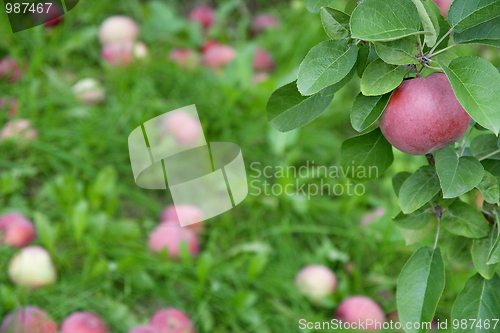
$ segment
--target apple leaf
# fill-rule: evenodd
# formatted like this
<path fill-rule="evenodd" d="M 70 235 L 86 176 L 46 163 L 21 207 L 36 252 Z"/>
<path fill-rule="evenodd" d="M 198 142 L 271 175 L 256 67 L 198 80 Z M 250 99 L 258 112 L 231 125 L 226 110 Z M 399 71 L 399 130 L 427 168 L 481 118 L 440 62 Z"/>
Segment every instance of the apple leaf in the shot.
<path fill-rule="evenodd" d="M 474 240 L 472 250 L 472 256 L 474 264 L 478 272 L 486 279 L 490 280 L 493 276 L 500 263 L 492 264 L 490 265 L 487 263 L 492 252 L 496 240 L 498 235 L 495 228 L 490 227 L 490 231 L 488 236 L 484 238 Z"/>
<path fill-rule="evenodd" d="M 351 123 L 354 129 L 359 132 L 363 131 L 376 122 L 383 112 L 391 96 L 391 93 L 379 96 L 365 96 L 360 93 L 355 100 L 350 114 L 351 118 Z"/>
<path fill-rule="evenodd" d="M 497 135 L 500 130 L 500 105 L 498 102 L 498 96 L 500 96 L 500 73 L 492 64 L 483 58 L 471 56 L 455 58 L 448 67 L 441 63 L 440 64 L 447 76 L 451 84 L 457 98 L 462 106 L 476 122 L 492 131 Z"/>
<path fill-rule="evenodd" d="M 397 197 L 399 197 L 399 194 L 401 187 L 406 180 L 411 176 L 411 173 L 407 172 L 401 172 L 393 176 L 392 181 L 393 188 Z"/>
<path fill-rule="evenodd" d="M 358 50 L 357 45 L 347 45 L 345 42 L 329 40 L 321 43 L 313 47 L 306 56 L 299 68 L 297 85 L 301 94 L 306 95 L 312 95 L 327 87 L 340 81 L 351 71 L 356 62 Z"/>
<path fill-rule="evenodd" d="M 481 161 L 481 162 L 485 170 L 486 171 L 490 172 L 492 175 L 496 177 L 500 185 L 500 160 L 495 160 L 488 159 Z"/>
<path fill-rule="evenodd" d="M 492 19 L 500 17 L 500 0 L 455 0 L 451 5 L 448 14 L 448 21 L 456 33 L 459 33 L 467 29 L 469 29 Z"/>
<path fill-rule="evenodd" d="M 492 204 L 498 204 L 499 202 L 500 188 L 498 180 L 489 172 L 485 170 L 484 176 L 481 182 L 477 186 L 481 193 L 485 201 Z"/>
<path fill-rule="evenodd" d="M 452 261 L 461 264 L 465 264 L 469 263 L 472 259 L 471 254 L 471 249 L 473 241 L 472 239 L 461 236 L 458 236 L 453 239 L 448 250 L 448 258 Z"/>
<path fill-rule="evenodd" d="M 410 36 L 404 38 L 393 41 L 385 42 L 374 42 L 375 47 L 377 53 L 382 60 L 389 64 L 398 65 L 415 64 L 419 64 L 420 62 L 415 56 L 419 53 L 418 41 L 418 37 L 414 36 Z"/>
<path fill-rule="evenodd" d="M 379 128 L 373 131 L 347 140 L 342 143 L 340 165 L 347 174 L 347 177 L 359 181 L 365 181 L 377 178 L 386 171 L 393 162 L 394 158 L 391 144 L 385 138 Z"/>
<path fill-rule="evenodd" d="M 336 1 L 332 0 L 306 0 L 305 2 L 307 10 L 313 13 L 319 13 L 322 7 L 326 7 L 330 5 Z"/>
<path fill-rule="evenodd" d="M 445 284 L 445 270 L 440 248 L 422 247 L 411 257 L 405 265 L 400 275 L 397 286 L 397 292 L 396 296 L 399 319 L 403 327 L 407 327 L 407 323 L 423 323 L 432 321 L 439 301 L 443 292 Z M 405 329 L 405 333 L 424 333 L 429 329 L 425 327 L 416 328 L 412 325 L 409 325 L 410 329 Z"/>
<path fill-rule="evenodd" d="M 435 168 L 428 166 L 423 166 L 408 178 L 403 184 L 399 192 L 399 204 L 404 214 L 410 214 L 423 206 L 433 198 L 440 190 L 439 180 Z"/>
<path fill-rule="evenodd" d="M 500 237 L 497 237 L 497 239 L 490 253 L 489 252 L 488 260 L 487 264 L 489 265 L 500 264 Z M 497 235 L 498 233 L 498 228 L 497 230 Z"/>
<path fill-rule="evenodd" d="M 437 33 L 437 40 L 442 40 L 435 50 L 438 51 L 448 46 L 450 36 L 448 35 L 444 37 L 448 32 L 451 28 L 447 20 L 443 16 L 440 9 L 436 3 L 432 1 L 425 0 L 423 3 L 433 23 Z M 430 50 L 430 47 L 426 46 L 424 48 L 425 53 Z M 437 25 L 435 24 L 437 19 Z"/>
<path fill-rule="evenodd" d="M 350 16 L 344 12 L 331 8 L 327 7 L 323 7 L 321 10 L 321 18 L 324 29 L 328 36 L 333 40 L 350 40 L 350 29 L 349 24 Z"/>
<path fill-rule="evenodd" d="M 368 65 L 363 74 L 361 81 L 361 92 L 366 96 L 371 96 L 382 95 L 392 91 L 398 87 L 403 80 L 405 72 L 401 66 L 387 64 L 381 59 L 377 59 Z"/>
<path fill-rule="evenodd" d="M 434 46 L 437 41 L 437 37 L 439 30 L 436 31 L 435 24 L 439 29 L 438 20 L 432 21 L 428 13 L 421 0 L 412 0 L 416 7 L 421 20 L 424 31 L 429 32 L 425 36 L 425 44 L 430 47 Z"/>
<path fill-rule="evenodd" d="M 432 214 L 429 210 L 429 206 L 427 205 L 410 214 L 405 214 L 401 212 L 393 219 L 396 225 L 401 228 L 406 229 L 415 230 L 419 230 L 425 227 L 429 222 L 431 220 Z"/>
<path fill-rule="evenodd" d="M 500 152 L 496 154 L 492 154 L 500 150 L 498 143 L 499 138 L 492 134 L 486 134 L 484 135 L 480 135 L 473 139 L 470 145 L 471 152 L 476 158 L 480 159 L 484 157 L 491 159 L 500 160 Z"/>
<path fill-rule="evenodd" d="M 490 45 L 500 47 L 500 17 L 488 21 L 471 28 L 463 31 L 459 33 L 455 33 L 453 36 L 455 43 L 460 43 L 465 44 L 474 43 Z"/>
<path fill-rule="evenodd" d="M 466 203 L 461 201 L 456 201 L 449 206 L 446 212 L 443 216 L 442 221 L 443 226 L 450 232 L 454 234 L 470 238 L 482 238 L 488 236 L 489 227 L 486 219 L 483 214 L 473 207 Z"/>
<path fill-rule="evenodd" d="M 365 0 L 357 6 L 352 13 L 350 22 L 352 35 L 355 38 L 367 41 L 389 41 L 412 35 L 423 34 L 422 25 L 419 14 L 412 0 L 387 1 L 383 0 Z"/>
<path fill-rule="evenodd" d="M 378 54 L 376 52 L 375 48 L 369 45 L 364 45 L 359 48 L 357 64 L 357 68 L 358 76 L 361 78 L 367 66 L 375 60 L 379 58 Z"/>
<path fill-rule="evenodd" d="M 434 153 L 436 168 L 440 181 L 443 192 L 443 198 L 452 198 L 457 197 L 468 192 L 478 185 L 483 178 L 484 173 L 484 169 L 480 162 L 476 158 L 467 156 L 458 157 L 457 153 L 449 146 L 447 146 L 435 152 Z"/>
<path fill-rule="evenodd" d="M 491 333 L 498 332 L 498 324 L 494 319 L 500 318 L 500 307 L 498 306 L 500 298 L 500 277 L 496 273 L 491 280 L 484 279 L 479 273 L 468 280 L 465 286 L 456 299 L 452 309 L 451 317 L 452 321 L 468 323 L 465 326 L 459 325 L 453 328 L 453 333 Z M 486 321 L 490 324 L 487 329 L 484 324 Z M 482 325 L 472 325 L 473 321 L 475 323 L 482 323 Z"/>

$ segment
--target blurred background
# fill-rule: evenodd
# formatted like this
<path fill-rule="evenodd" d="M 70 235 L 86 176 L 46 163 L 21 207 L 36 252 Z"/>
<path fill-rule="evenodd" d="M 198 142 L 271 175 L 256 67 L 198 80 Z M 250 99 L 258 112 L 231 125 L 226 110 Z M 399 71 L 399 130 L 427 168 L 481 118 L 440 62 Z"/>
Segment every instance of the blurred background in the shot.
<path fill-rule="evenodd" d="M 5 11 L 0 11 L 0 164 L 0 215 L 17 211 L 34 224 L 37 237 L 29 244 L 46 248 L 57 271 L 57 280 L 37 289 L 18 282 L 9 271 L 10 261 L 24 246 L 0 245 L 0 317 L 24 305 L 41 306 L 58 324 L 76 310 L 97 313 L 113 332 L 128 332 L 131 328 L 148 322 L 151 315 L 161 308 L 174 307 L 189 315 L 197 332 L 284 332 L 315 331 L 299 328 L 299 320 L 329 322 L 340 302 L 353 295 L 366 295 L 379 304 L 384 314 L 394 316 L 397 278 L 404 264 L 418 247 L 435 242 L 433 236 L 400 231 L 391 219 L 400 212 L 390 180 L 399 171 L 414 171 L 427 160 L 396 152 L 394 164 L 381 178 L 365 185 L 364 195 L 292 195 L 264 193 L 264 181 L 272 184 L 347 184 L 346 178 L 305 177 L 268 177 L 254 170 L 270 166 L 269 173 L 280 166 L 338 166 L 341 142 L 357 134 L 350 125 L 349 111 L 360 87 L 358 77 L 336 94 L 330 107 L 316 120 L 293 132 L 279 133 L 267 123 L 266 104 L 273 90 L 296 79 L 299 65 L 311 47 L 327 39 L 318 14 L 309 13 L 303 1 L 135 1 L 81 1 L 72 11 L 55 21 L 13 34 Z M 203 230 L 194 232 L 198 249 L 182 242 L 163 252 L 151 245 L 151 235 L 158 228 L 163 210 L 173 202 L 168 191 L 142 189 L 135 185 L 126 142 L 131 131 L 153 117 L 192 104 L 196 104 L 207 142 L 233 142 L 241 147 L 249 183 L 257 179 L 244 202 L 228 212 L 203 222 Z M 440 241 L 447 259 L 447 285 L 435 317 L 441 320 L 449 319 L 453 301 L 475 270 L 467 255 L 447 246 L 448 235 L 444 230 Z M 336 290 L 319 301 L 311 301 L 295 284 L 296 275 L 303 267 L 315 264 L 324 265 L 336 274 Z M 133 44 L 118 46 L 105 42 L 129 29 L 125 26 L 114 32 L 103 32 L 103 21 L 115 15 L 128 16 L 140 28 Z M 481 55 L 500 67 L 498 48 L 460 45 L 456 53 Z M 211 6 L 215 15 L 208 22 L 191 13 L 198 6 Z M 330 5 L 343 11 L 346 2 L 337 0 Z"/>

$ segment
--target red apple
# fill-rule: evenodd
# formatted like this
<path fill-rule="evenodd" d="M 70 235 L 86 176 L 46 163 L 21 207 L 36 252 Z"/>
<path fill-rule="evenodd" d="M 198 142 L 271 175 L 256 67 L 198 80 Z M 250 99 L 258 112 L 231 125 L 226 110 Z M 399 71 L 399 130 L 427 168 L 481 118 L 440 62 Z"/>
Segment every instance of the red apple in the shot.
<path fill-rule="evenodd" d="M 11 116 L 15 116 L 17 114 L 18 110 L 18 100 L 17 98 L 9 97 L 1 97 L 0 100 L 0 111 L 4 110 L 8 110 L 8 114 Z"/>
<path fill-rule="evenodd" d="M 203 65 L 214 70 L 220 69 L 228 64 L 233 61 L 236 56 L 236 51 L 231 47 L 227 45 L 214 45 L 207 50 L 203 55 L 202 60 Z"/>
<path fill-rule="evenodd" d="M 57 279 L 57 274 L 53 263 L 49 253 L 44 248 L 37 246 L 29 246 L 20 250 L 20 252 L 13 257 L 9 263 L 8 272 L 10 278 L 15 285 L 26 286 L 34 289 L 55 283 Z"/>
<path fill-rule="evenodd" d="M 115 43 L 104 45 L 101 51 L 101 55 L 110 65 L 115 66 L 122 66 L 124 67 L 130 64 L 134 59 L 145 58 L 147 55 L 147 48 L 145 44 L 141 42 L 117 42 Z"/>
<path fill-rule="evenodd" d="M 9 313 L 3 320 L 0 330 L 1 333 L 57 333 L 57 323 L 49 317 L 49 315 L 43 310 L 34 306 L 28 306 Z"/>
<path fill-rule="evenodd" d="M 139 33 L 139 27 L 137 23 L 129 17 L 123 16 L 112 16 L 103 21 L 99 29 L 99 39 L 102 45 L 106 45 L 115 43 L 130 42 L 134 42 L 137 37 Z"/>
<path fill-rule="evenodd" d="M 193 324 L 187 314 L 182 311 L 175 308 L 168 308 L 157 311 L 152 317 L 149 324 L 160 330 L 161 333 L 195 333 L 195 330 Z"/>
<path fill-rule="evenodd" d="M 32 14 L 34 18 L 37 22 L 41 23 L 43 22 L 45 27 L 50 28 L 57 26 L 63 20 L 64 12 L 61 6 L 56 3 L 52 3 L 51 7 L 47 7 L 40 13 L 36 12 Z M 48 13 L 47 11 L 48 8 Z"/>
<path fill-rule="evenodd" d="M 469 126 L 471 118 L 459 103 L 445 74 L 441 73 L 433 73 L 427 77 L 405 80 L 394 92 L 381 118 L 380 127 L 386 139 L 395 147 L 405 153 L 416 155 L 428 154 L 453 143 L 460 139 Z"/>
<path fill-rule="evenodd" d="M 208 40 L 201 46 L 200 50 L 203 54 L 204 53 L 209 49 L 214 46 L 219 45 L 221 44 L 216 40 Z"/>
<path fill-rule="evenodd" d="M 11 83 L 15 82 L 21 79 L 23 73 L 22 72 L 17 61 L 14 59 L 10 57 L 6 56 L 0 60 L 0 80 L 4 79 L 9 81 Z"/>
<path fill-rule="evenodd" d="M 15 120 L 12 120 L 6 123 L 4 127 L 0 130 L 0 142 L 9 139 L 23 139 L 28 140 L 36 138 L 38 136 L 38 132 L 34 129 L 31 128 L 31 124 L 29 120 L 23 119 L 19 119 Z"/>
<path fill-rule="evenodd" d="M 181 245 L 184 241 L 187 245 L 188 250 L 191 255 L 196 255 L 199 251 L 199 245 L 197 235 L 191 230 L 187 228 L 181 228 L 175 225 L 163 223 L 156 227 L 156 229 L 149 235 L 149 246 L 152 251 L 159 252 L 166 249 L 169 256 L 173 258 L 179 258 Z"/>
<path fill-rule="evenodd" d="M 273 59 L 269 52 L 262 48 L 257 48 L 255 52 L 253 64 L 253 69 L 258 72 L 262 71 L 263 72 L 271 72 L 273 71 L 275 66 L 274 63 Z"/>
<path fill-rule="evenodd" d="M 88 312 L 74 312 L 66 318 L 63 322 L 61 326 L 61 333 L 105 333 L 109 332 L 109 329 L 102 319 L 96 315 Z"/>
<path fill-rule="evenodd" d="M 77 82 L 72 88 L 73 92 L 78 100 L 82 103 L 90 105 L 94 105 L 103 103 L 106 97 L 105 92 L 100 83 L 100 82 L 92 78 L 86 78 Z"/>
<path fill-rule="evenodd" d="M 276 18 L 274 16 L 263 14 L 256 16 L 252 21 L 252 29 L 254 33 L 260 33 L 270 28 L 275 28 L 279 26 L 280 25 L 280 21 Z"/>
<path fill-rule="evenodd" d="M 188 16 L 188 20 L 198 22 L 203 26 L 205 30 L 207 30 L 212 26 L 215 21 L 215 14 L 212 8 L 208 6 L 200 6 L 195 8 L 190 12 Z"/>
<path fill-rule="evenodd" d="M 322 265 L 310 265 L 303 268 L 297 275 L 295 279 L 295 283 L 300 293 L 304 295 L 310 300 L 315 303 L 320 303 L 325 297 L 334 293 L 337 285 L 337 279 L 334 273 L 329 268 Z"/>
<path fill-rule="evenodd" d="M 7 244 L 16 247 L 21 248 L 31 243 L 36 237 L 36 233 L 35 228 L 32 222 L 22 215 L 17 213 L 8 213 L 0 216 L 0 233 L 1 239 L 0 243 Z"/>
<path fill-rule="evenodd" d="M 433 0 L 438 6 L 441 11 L 442 15 L 446 18 L 450 7 L 453 1 L 454 0 Z"/>
<path fill-rule="evenodd" d="M 177 48 L 172 50 L 169 54 L 168 58 L 179 65 L 179 66 L 183 68 L 190 69 L 194 68 L 198 65 L 199 61 L 199 56 L 194 50 L 190 49 L 183 49 Z"/>
<path fill-rule="evenodd" d="M 168 205 L 163 211 L 160 218 L 161 223 L 166 223 L 175 225 L 181 227 L 178 216 L 178 213 L 192 223 L 185 227 L 192 230 L 198 234 L 202 232 L 203 226 L 202 219 L 203 221 L 203 216 L 202 212 L 198 207 L 191 205 Z"/>
<path fill-rule="evenodd" d="M 363 296 L 353 296 L 344 300 L 338 307 L 335 313 L 335 318 L 344 322 L 359 324 L 359 322 L 366 323 L 366 331 L 375 331 L 375 323 L 379 328 L 385 321 L 385 316 L 380 306 L 374 301 L 371 298 Z"/>
<path fill-rule="evenodd" d="M 161 125 L 163 129 L 164 133 L 173 135 L 178 143 L 184 145 L 193 145 L 197 143 L 202 134 L 202 130 L 201 125 L 198 120 L 194 118 L 186 112 L 182 111 L 174 111 L 169 113 L 165 119 L 163 120 Z"/>
<path fill-rule="evenodd" d="M 140 325 L 128 332 L 131 333 L 161 333 L 160 330 L 155 327 L 151 325 Z"/>

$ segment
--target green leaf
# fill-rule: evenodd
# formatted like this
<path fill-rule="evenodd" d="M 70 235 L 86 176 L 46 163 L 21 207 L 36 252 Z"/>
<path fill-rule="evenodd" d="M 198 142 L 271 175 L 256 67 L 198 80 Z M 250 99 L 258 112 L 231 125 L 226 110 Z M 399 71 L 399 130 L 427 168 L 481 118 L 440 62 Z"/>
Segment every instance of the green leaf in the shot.
<path fill-rule="evenodd" d="M 484 135 L 480 135 L 473 139 L 470 146 L 470 149 L 472 153 L 476 158 L 481 159 L 487 156 L 488 159 L 500 160 L 500 152 L 496 154 L 492 155 L 491 154 L 499 150 L 498 142 L 499 138 L 493 134 L 486 134 Z"/>
<path fill-rule="evenodd" d="M 488 237 L 483 238 L 474 240 L 472 250 L 472 256 L 474 264 L 478 272 L 486 279 L 490 280 L 493 276 L 500 263 L 492 264 L 490 265 L 487 263 L 489 259 L 493 249 L 495 242 L 497 238 L 497 233 L 495 228 L 490 227 L 490 231 Z"/>
<path fill-rule="evenodd" d="M 352 14 L 350 23 L 351 27 L 352 37 L 367 41 L 389 41 L 412 35 L 423 34 L 421 21 L 417 10 L 412 0 L 387 1 L 379 0 L 365 0 L 356 7 Z"/>
<path fill-rule="evenodd" d="M 416 7 L 421 20 L 424 31 L 429 32 L 425 36 L 425 44 L 430 47 L 434 46 L 437 40 L 437 36 L 439 31 L 436 31 L 434 24 L 438 25 L 436 19 L 435 24 L 430 18 L 428 13 L 421 0 L 412 0 Z"/>
<path fill-rule="evenodd" d="M 473 27 L 495 18 L 500 17 L 500 0 L 455 0 L 450 7 L 448 14 L 448 21 L 456 33 L 459 33 L 465 30 Z"/>
<path fill-rule="evenodd" d="M 444 37 L 448 32 L 451 28 L 447 20 L 443 16 L 440 9 L 436 3 L 432 1 L 425 0 L 423 2 L 427 12 L 432 20 L 437 33 L 437 39 L 438 41 L 442 39 L 441 43 L 436 47 L 435 51 L 438 51 L 448 46 L 450 36 L 448 35 Z M 426 45 L 424 48 L 424 54 L 431 49 Z M 437 20 L 437 25 L 435 24 Z"/>
<path fill-rule="evenodd" d="M 460 236 L 456 236 L 452 241 L 448 250 L 448 256 L 451 261 L 461 264 L 465 264 L 469 263 L 472 259 L 471 254 L 471 249 L 473 241 L 472 239 Z"/>
<path fill-rule="evenodd" d="M 440 248 L 434 249 L 430 247 L 422 247 L 411 257 L 404 267 L 399 278 L 397 288 L 397 308 L 400 322 L 404 328 L 407 323 L 423 323 L 432 321 L 440 298 L 443 292 L 445 284 L 445 270 Z M 423 333 L 427 332 L 428 328 L 423 327 L 416 329 L 409 325 L 413 328 L 404 330 L 407 333 Z"/>
<path fill-rule="evenodd" d="M 485 170 L 483 179 L 480 184 L 477 185 L 477 187 L 480 191 L 485 201 L 492 204 L 498 204 L 499 202 L 500 190 L 499 183 L 496 177 L 489 172 Z"/>
<path fill-rule="evenodd" d="M 493 65 L 486 60 L 479 57 L 468 56 L 454 59 L 448 67 L 441 63 L 440 64 L 447 76 L 460 103 L 473 119 L 482 126 L 491 130 L 497 135 L 500 130 L 500 105 L 498 102 L 498 96 L 500 96 L 500 73 Z"/>
<path fill-rule="evenodd" d="M 490 253 L 489 254 L 487 264 L 490 265 L 500 264 L 500 237 L 496 237 L 496 241 Z M 497 228 L 497 236 L 498 236 L 498 225 Z"/>
<path fill-rule="evenodd" d="M 433 215 L 429 210 L 429 206 L 425 206 L 410 214 L 405 214 L 401 212 L 393 219 L 396 225 L 401 228 L 405 229 L 414 230 L 419 230 L 427 226 Z"/>
<path fill-rule="evenodd" d="M 483 214 L 473 207 L 466 203 L 461 201 L 455 201 L 448 209 L 444 215 L 442 221 L 443 226 L 450 232 L 454 234 L 470 238 L 482 238 L 487 236 L 489 231 L 489 227 L 486 219 Z"/>
<path fill-rule="evenodd" d="M 485 170 L 486 171 L 490 172 L 492 175 L 496 177 L 500 185 L 500 160 L 495 160 L 488 159 L 481 161 L 481 162 Z"/>
<path fill-rule="evenodd" d="M 479 274 L 475 274 L 466 284 L 464 288 L 458 296 L 453 306 L 451 316 L 452 322 L 456 320 L 461 323 L 466 322 L 467 324 L 463 326 L 453 327 L 453 333 L 491 333 L 498 332 L 498 324 L 494 319 L 500 319 L 500 308 L 498 305 L 500 301 L 500 278 L 497 273 L 490 281 L 485 279 Z M 490 325 L 486 329 L 484 324 L 486 320 Z M 473 324 L 479 323 L 481 319 L 482 327 Z"/>
<path fill-rule="evenodd" d="M 371 180 L 377 178 L 388 169 L 394 160 L 392 147 L 382 134 L 381 130 L 378 128 L 373 131 L 344 141 L 341 147 L 341 155 L 340 164 L 344 171 L 348 174 L 347 177 L 359 181 Z M 354 168 L 354 177 L 352 177 L 352 172 L 351 168 Z"/>
<path fill-rule="evenodd" d="M 380 96 L 365 96 L 360 93 L 356 98 L 353 105 L 350 115 L 352 125 L 355 130 L 359 132 L 363 131 L 376 122 L 382 114 L 391 96 L 390 93 Z"/>
<path fill-rule="evenodd" d="M 494 19 L 483 23 L 469 29 L 463 31 L 459 33 L 456 33 L 452 36 L 456 44 L 460 43 L 464 44 L 475 43 L 495 46 L 500 48 L 500 16 Z"/>
<path fill-rule="evenodd" d="M 356 7 L 359 0 L 348 0 L 344 11 L 348 14 L 351 15 L 353 11 Z"/>
<path fill-rule="evenodd" d="M 430 235 L 437 227 L 437 220 L 435 216 L 431 216 L 430 222 L 423 228 L 418 230 L 415 230 L 400 228 L 399 229 L 402 235 L 405 239 L 407 246 L 420 242 Z"/>
<path fill-rule="evenodd" d="M 399 194 L 399 204 L 404 214 L 410 214 L 423 206 L 433 198 L 440 190 L 439 180 L 436 172 L 434 168 L 430 166 L 423 166 L 410 176 L 401 187 Z"/>
<path fill-rule="evenodd" d="M 312 95 L 327 87 L 340 81 L 349 74 L 356 62 L 358 49 L 356 45 L 348 45 L 344 42 L 338 41 L 325 41 L 312 48 L 306 56 L 299 69 L 297 85 L 300 92 L 304 95 Z"/>
<path fill-rule="evenodd" d="M 447 146 L 439 150 L 434 153 L 436 168 L 440 181 L 443 192 L 443 198 L 452 198 L 457 197 L 470 191 L 480 183 L 484 174 L 484 169 L 480 162 L 476 158 L 467 156 L 458 157 L 457 153 L 449 146 Z"/>
<path fill-rule="evenodd" d="M 393 188 L 397 197 L 399 197 L 399 194 L 401 187 L 406 180 L 411 176 L 411 173 L 407 172 L 401 172 L 393 176 L 392 181 Z"/>
<path fill-rule="evenodd" d="M 368 64 L 372 63 L 375 60 L 379 58 L 378 54 L 376 53 L 375 48 L 370 46 L 371 45 L 364 45 L 359 48 L 359 50 L 357 64 L 357 68 L 358 76 L 361 78 Z"/>
<path fill-rule="evenodd" d="M 405 72 L 402 66 L 392 65 L 386 63 L 381 59 L 377 59 L 367 66 L 361 79 L 361 92 L 366 96 L 373 96 L 386 94 L 397 88 L 403 80 Z"/>
<path fill-rule="evenodd" d="M 305 2 L 307 10 L 313 13 L 319 13 L 321 9 L 321 7 L 326 7 L 330 5 L 336 1 L 333 0 L 306 0 Z"/>
<path fill-rule="evenodd" d="M 323 7 L 321 10 L 321 18 L 324 29 L 328 36 L 333 40 L 350 40 L 350 29 L 349 24 L 350 16 L 344 12 L 331 8 L 327 7 Z"/>
<path fill-rule="evenodd" d="M 377 53 L 382 60 L 387 63 L 395 65 L 418 64 L 421 62 L 415 57 L 419 52 L 418 42 L 418 38 L 415 36 L 410 36 L 404 38 L 393 41 L 385 42 L 374 42 L 375 47 Z"/>
<path fill-rule="evenodd" d="M 267 104 L 267 112 L 268 120 L 278 131 L 285 132 L 303 126 L 318 117 L 330 104 L 334 96 L 335 86 L 330 86 L 311 96 L 302 96 L 297 89 L 296 80 L 276 90 L 271 96 Z"/>

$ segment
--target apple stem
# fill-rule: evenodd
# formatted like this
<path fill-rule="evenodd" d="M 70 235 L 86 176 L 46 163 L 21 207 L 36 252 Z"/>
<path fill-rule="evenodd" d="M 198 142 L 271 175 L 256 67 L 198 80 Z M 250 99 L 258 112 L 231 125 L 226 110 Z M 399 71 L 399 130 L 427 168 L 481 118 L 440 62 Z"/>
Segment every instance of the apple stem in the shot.
<path fill-rule="evenodd" d="M 444 71 L 441 68 L 435 67 L 430 66 L 424 63 L 422 63 L 423 67 L 437 71 Z"/>
<path fill-rule="evenodd" d="M 452 45 L 451 45 L 436 52 L 437 53 L 430 54 L 426 57 L 429 58 L 430 58 L 446 51 L 451 48 L 452 48 L 457 45 L 459 44 L 454 44 Z"/>
<path fill-rule="evenodd" d="M 485 160 L 486 159 L 490 157 L 499 153 L 500 153 L 500 149 L 498 150 L 497 150 L 479 159 L 479 161 Z"/>
<path fill-rule="evenodd" d="M 433 47 L 429 52 L 427 55 L 428 58 L 430 58 L 435 50 L 439 45 L 453 30 L 453 28 L 451 28 Z"/>
<path fill-rule="evenodd" d="M 434 167 L 435 165 L 435 161 L 434 156 L 430 153 L 425 155 L 430 166 Z"/>

